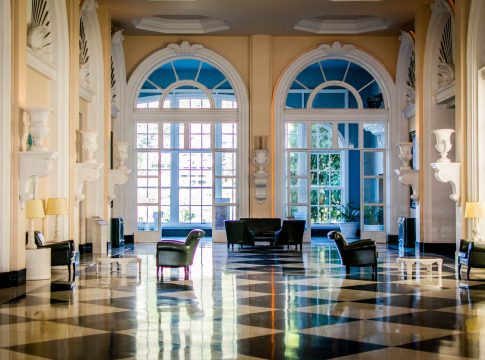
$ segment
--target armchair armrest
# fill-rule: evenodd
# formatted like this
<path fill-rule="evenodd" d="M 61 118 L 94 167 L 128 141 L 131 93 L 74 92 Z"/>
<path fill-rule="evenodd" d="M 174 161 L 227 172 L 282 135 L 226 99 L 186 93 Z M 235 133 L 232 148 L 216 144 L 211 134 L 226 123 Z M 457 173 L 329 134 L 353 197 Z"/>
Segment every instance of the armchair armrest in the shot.
<path fill-rule="evenodd" d="M 47 248 L 51 248 L 52 251 L 69 251 L 72 249 L 71 246 L 70 242 L 66 241 L 62 241 L 64 242 L 54 242 L 48 243 L 42 247 Z"/>

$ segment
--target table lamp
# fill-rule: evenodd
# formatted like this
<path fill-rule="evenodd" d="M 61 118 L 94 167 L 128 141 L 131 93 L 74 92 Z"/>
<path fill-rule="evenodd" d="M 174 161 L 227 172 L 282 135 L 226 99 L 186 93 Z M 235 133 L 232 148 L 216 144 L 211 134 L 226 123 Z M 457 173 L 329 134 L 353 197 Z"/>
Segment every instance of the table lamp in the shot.
<path fill-rule="evenodd" d="M 465 218 L 472 219 L 473 223 L 473 241 L 480 241 L 481 237 L 479 225 L 479 219 L 485 217 L 485 204 L 482 202 L 466 202 L 465 213 Z"/>
<path fill-rule="evenodd" d="M 68 214 L 67 199 L 63 198 L 50 198 L 47 200 L 46 211 L 46 215 L 56 215 L 55 224 L 54 242 L 59 241 L 59 215 L 63 215 Z"/>
<path fill-rule="evenodd" d="M 30 250 L 37 249 L 34 238 L 34 219 L 39 218 L 43 218 L 45 217 L 43 201 L 39 199 L 30 200 L 26 201 L 26 218 L 29 219 L 28 238 L 28 242 L 26 248 Z"/>

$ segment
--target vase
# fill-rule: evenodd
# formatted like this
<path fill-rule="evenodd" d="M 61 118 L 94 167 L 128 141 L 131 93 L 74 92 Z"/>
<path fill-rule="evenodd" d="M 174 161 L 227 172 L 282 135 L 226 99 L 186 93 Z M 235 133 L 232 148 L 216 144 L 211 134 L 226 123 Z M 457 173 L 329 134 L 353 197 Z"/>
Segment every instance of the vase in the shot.
<path fill-rule="evenodd" d="M 258 149 L 260 150 L 255 150 L 255 155 L 253 159 L 253 163 L 258 169 L 257 173 L 261 174 L 267 172 L 263 169 L 269 164 L 268 150 L 264 149 Z"/>
<path fill-rule="evenodd" d="M 397 144 L 399 148 L 399 159 L 400 159 L 402 163 L 400 167 L 400 170 L 411 170 L 410 162 L 413 158 L 412 151 L 413 142 L 401 142 Z"/>
<path fill-rule="evenodd" d="M 28 127 L 28 131 L 32 138 L 32 145 L 29 150 L 37 152 L 46 152 L 47 148 L 44 144 L 44 138 L 48 136 L 49 132 L 48 122 L 49 118 L 50 109 L 46 108 L 29 108 L 25 110 L 29 113 Z"/>
<path fill-rule="evenodd" d="M 129 143 L 127 142 L 117 142 L 113 145 L 115 145 L 115 156 L 118 161 L 118 165 L 117 169 L 127 170 L 126 169 L 128 168 L 125 166 L 125 162 L 128 158 L 128 147 Z"/>
<path fill-rule="evenodd" d="M 449 163 L 451 162 L 447 155 L 449 151 L 450 151 L 452 147 L 451 140 L 451 134 L 456 131 L 452 129 L 438 129 L 433 131 L 434 135 L 435 133 L 437 143 L 434 148 L 440 153 L 440 158 L 436 161 L 439 163 Z"/>
<path fill-rule="evenodd" d="M 87 157 L 82 161 L 85 163 L 96 163 L 96 160 L 94 159 L 94 155 L 98 147 L 97 142 L 97 138 L 98 130 L 80 130 L 81 135 L 82 139 L 82 149 Z"/>

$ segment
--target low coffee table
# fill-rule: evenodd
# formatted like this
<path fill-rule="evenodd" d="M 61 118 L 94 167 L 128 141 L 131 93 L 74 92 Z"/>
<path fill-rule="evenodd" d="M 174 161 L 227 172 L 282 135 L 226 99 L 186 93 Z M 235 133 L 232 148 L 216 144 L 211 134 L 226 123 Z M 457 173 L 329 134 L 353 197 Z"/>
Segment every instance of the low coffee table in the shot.
<path fill-rule="evenodd" d="M 426 266 L 427 272 L 432 272 L 432 268 L 433 264 L 437 263 L 438 274 L 441 278 L 442 273 L 442 269 L 443 259 L 439 258 L 426 256 L 416 257 L 408 257 L 400 257 L 396 259 L 397 265 L 398 263 L 400 273 L 403 274 L 404 269 L 404 265 L 406 265 L 406 272 L 408 277 L 411 276 L 412 278 L 413 267 L 414 263 L 416 266 L 416 270 L 418 270 L 421 264 Z"/>

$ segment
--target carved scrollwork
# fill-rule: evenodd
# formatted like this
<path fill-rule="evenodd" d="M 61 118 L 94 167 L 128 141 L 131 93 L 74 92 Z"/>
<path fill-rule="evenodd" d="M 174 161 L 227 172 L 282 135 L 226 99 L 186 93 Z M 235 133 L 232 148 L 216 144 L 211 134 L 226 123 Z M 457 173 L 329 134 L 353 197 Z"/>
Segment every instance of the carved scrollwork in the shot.
<path fill-rule="evenodd" d="M 27 44 L 34 53 L 50 61 L 52 54 L 52 45 L 51 24 L 49 14 L 48 5 L 46 0 L 32 0 L 31 21 L 27 33 Z"/>
<path fill-rule="evenodd" d="M 338 41 L 336 41 L 330 44 L 322 44 L 318 47 L 327 55 L 342 55 L 349 51 L 354 50 L 356 46 L 349 44 L 343 44 Z"/>
<path fill-rule="evenodd" d="M 166 47 L 171 50 L 177 54 L 194 54 L 204 48 L 204 46 L 199 44 L 191 44 L 187 41 L 183 41 L 179 44 L 170 44 Z"/>

